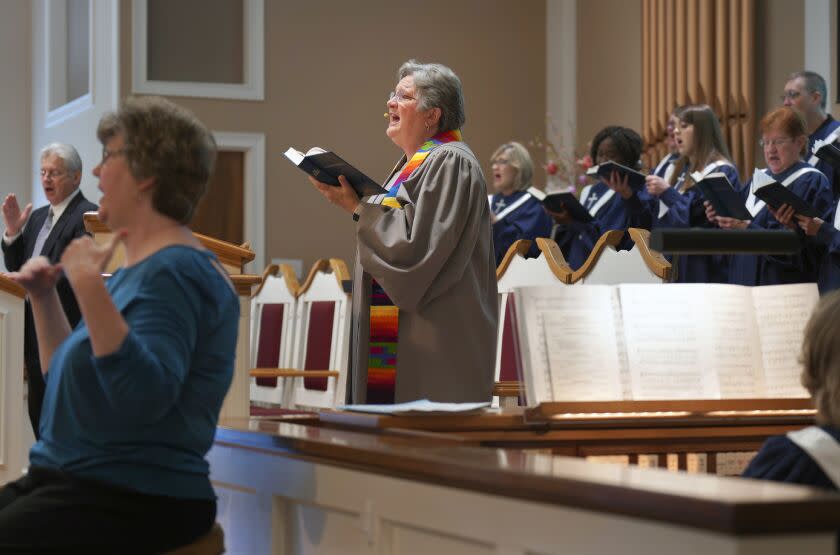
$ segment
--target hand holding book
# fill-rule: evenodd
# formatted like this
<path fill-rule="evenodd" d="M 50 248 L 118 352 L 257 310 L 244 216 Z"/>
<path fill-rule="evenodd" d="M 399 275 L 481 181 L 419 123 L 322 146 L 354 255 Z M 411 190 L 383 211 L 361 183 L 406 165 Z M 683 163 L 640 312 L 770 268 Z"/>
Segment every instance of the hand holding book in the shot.
<path fill-rule="evenodd" d="M 370 178 L 335 154 L 315 146 L 309 150 L 305 154 L 290 147 L 284 154 L 293 164 L 322 183 L 335 187 L 340 187 L 339 176 L 344 175 L 359 197 L 383 194 L 388 192 Z"/>

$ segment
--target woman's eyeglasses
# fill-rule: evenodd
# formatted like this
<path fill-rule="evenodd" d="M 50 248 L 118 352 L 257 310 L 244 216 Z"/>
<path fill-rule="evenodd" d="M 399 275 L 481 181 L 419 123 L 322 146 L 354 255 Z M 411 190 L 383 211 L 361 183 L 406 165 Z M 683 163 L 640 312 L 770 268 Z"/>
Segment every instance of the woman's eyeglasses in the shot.
<path fill-rule="evenodd" d="M 402 103 L 406 101 L 412 100 L 416 100 L 416 98 L 405 94 L 405 93 L 397 91 L 391 91 L 388 96 L 388 102 L 395 100 L 399 103 Z"/>
<path fill-rule="evenodd" d="M 767 140 L 763 139 L 759 140 L 759 144 L 762 148 L 774 146 L 779 147 L 789 143 L 794 140 L 790 138 L 778 138 L 776 139 L 771 139 Z"/>

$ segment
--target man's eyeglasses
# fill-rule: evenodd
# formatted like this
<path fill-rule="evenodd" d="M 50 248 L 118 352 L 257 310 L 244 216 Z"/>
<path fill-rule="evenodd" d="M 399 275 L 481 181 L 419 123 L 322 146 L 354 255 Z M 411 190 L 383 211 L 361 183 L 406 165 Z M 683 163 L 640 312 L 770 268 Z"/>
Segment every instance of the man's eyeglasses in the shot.
<path fill-rule="evenodd" d="M 406 101 L 412 100 L 416 100 L 416 98 L 405 94 L 405 93 L 397 91 L 391 91 L 388 96 L 388 102 L 395 100 L 399 103 Z"/>
<path fill-rule="evenodd" d="M 116 156 L 125 154 L 128 150 L 128 148 L 124 148 L 109 150 L 107 148 L 103 148 L 102 153 L 102 158 L 100 164 L 104 164 L 108 159 Z"/>
<path fill-rule="evenodd" d="M 779 98 L 783 102 L 786 100 L 794 100 L 799 97 L 802 93 L 798 91 L 793 90 L 789 90 L 784 92 Z"/>
<path fill-rule="evenodd" d="M 68 171 L 48 170 L 41 169 L 40 172 L 40 177 L 48 179 L 55 179 L 60 178 L 67 175 Z"/>
<path fill-rule="evenodd" d="M 776 139 L 767 140 L 763 139 L 759 140 L 759 144 L 762 148 L 774 146 L 779 147 L 789 143 L 794 140 L 790 138 L 778 138 Z"/>

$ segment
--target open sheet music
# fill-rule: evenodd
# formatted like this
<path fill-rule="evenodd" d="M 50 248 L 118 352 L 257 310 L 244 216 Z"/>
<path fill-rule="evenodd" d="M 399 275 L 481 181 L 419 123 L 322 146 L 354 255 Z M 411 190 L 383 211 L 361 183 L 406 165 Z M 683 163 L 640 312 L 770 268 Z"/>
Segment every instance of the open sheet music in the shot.
<path fill-rule="evenodd" d="M 819 298 L 815 283 L 756 287 L 719 284 L 638 284 L 519 288 L 515 290 L 519 341 L 522 354 L 528 405 L 549 401 L 808 397 L 799 382 L 800 368 L 798 360 L 805 324 Z"/>

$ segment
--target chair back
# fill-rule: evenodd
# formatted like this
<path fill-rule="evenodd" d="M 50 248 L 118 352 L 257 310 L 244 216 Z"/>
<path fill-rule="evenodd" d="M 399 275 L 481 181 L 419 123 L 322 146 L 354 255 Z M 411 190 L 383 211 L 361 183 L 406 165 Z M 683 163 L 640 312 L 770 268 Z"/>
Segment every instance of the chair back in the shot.
<path fill-rule="evenodd" d="M 329 408 L 344 400 L 346 391 L 350 335 L 350 297 L 344 287 L 344 281 L 349 279 L 349 272 L 343 260 L 333 258 L 316 262 L 299 291 L 296 309 L 296 339 L 292 367 L 305 371 L 330 371 L 338 373 L 337 377 L 293 377 L 289 398 L 289 408 Z"/>
<path fill-rule="evenodd" d="M 293 361 L 296 308 L 296 297 L 299 286 L 293 270 L 287 265 L 269 265 L 263 275 L 263 281 L 251 300 L 251 368 L 288 368 Z M 284 404 L 284 381 L 271 377 L 251 378 L 250 389 L 250 397 L 252 401 L 274 404 Z"/>

